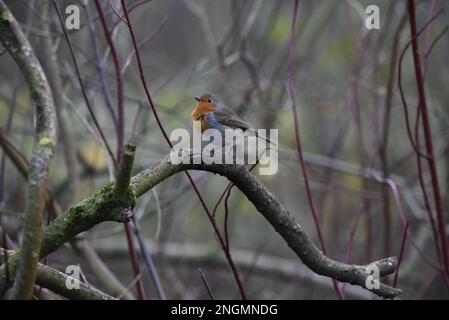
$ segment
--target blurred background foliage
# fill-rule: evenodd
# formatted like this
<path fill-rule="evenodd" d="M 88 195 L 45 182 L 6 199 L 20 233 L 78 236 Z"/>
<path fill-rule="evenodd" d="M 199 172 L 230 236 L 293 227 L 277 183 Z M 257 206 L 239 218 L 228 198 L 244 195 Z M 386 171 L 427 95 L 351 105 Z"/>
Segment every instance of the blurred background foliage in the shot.
<path fill-rule="evenodd" d="M 382 169 L 379 151 L 386 118 L 385 104 L 392 48 L 401 18 L 406 14 L 405 1 L 374 1 L 381 12 L 381 30 L 364 29 L 360 11 L 373 1 L 303 0 L 300 4 L 295 40 L 294 69 L 301 133 L 312 189 L 329 255 L 337 260 L 360 264 L 391 255 L 399 255 L 403 231 L 396 204 L 391 193 L 388 199 L 391 216 L 391 238 L 386 248 L 383 184 L 362 175 L 362 168 Z M 242 1 L 230 0 L 152 0 L 131 11 L 131 17 L 138 42 L 154 33 L 151 39 L 140 47 L 146 77 L 163 124 L 168 132 L 176 128 L 191 128 L 190 114 L 195 105 L 194 96 L 204 92 L 214 92 L 231 108 L 255 127 L 279 129 L 280 153 L 278 174 L 259 177 L 313 237 L 318 245 L 315 228 L 306 200 L 303 179 L 297 159 L 291 101 L 287 93 L 287 50 L 294 2 L 285 0 Z M 151 244 L 161 249 L 153 257 L 169 298 L 209 298 L 197 269 L 202 268 L 216 298 L 239 298 L 238 292 L 203 209 L 184 175 L 179 174 L 162 183 L 139 200 L 136 210 L 141 232 Z M 53 9 L 49 21 L 44 21 L 38 11 L 38 1 L 5 1 L 20 22 L 46 71 L 49 61 L 42 48 L 42 37 L 54 37 L 63 92 L 53 92 L 62 97 L 64 104 L 58 106 L 76 152 L 78 189 L 68 192 L 70 182 L 64 154 L 65 143 L 60 141 L 50 168 L 50 188 L 62 209 L 67 209 L 109 181 L 107 154 L 91 132 L 92 122 L 81 94 L 67 46 Z M 248 297 L 258 299 L 335 299 L 336 295 L 329 279 L 313 276 L 266 221 L 238 190 L 234 190 L 229 200 L 231 246 L 238 261 L 247 261 L 249 267 L 240 269 Z M 418 179 L 416 160 L 406 132 L 403 110 L 395 76 L 387 151 L 390 174 L 400 178 L 400 200 L 410 223 L 410 231 L 420 249 L 437 265 L 437 257 Z M 69 32 L 89 98 L 110 145 L 115 151 L 116 131 L 102 91 L 93 43 L 97 46 L 114 107 L 117 101 L 114 68 L 93 1 L 61 1 L 60 8 L 75 3 L 81 8 L 81 29 Z M 433 49 L 426 63 L 426 91 L 447 218 L 449 165 L 448 144 L 448 59 L 449 39 L 446 32 Z M 136 170 L 150 166 L 169 151 L 147 103 L 134 57 L 124 75 L 126 136 L 128 142 L 135 126 L 137 147 Z M 0 56 L 0 127 L 29 159 L 33 142 L 33 107 L 23 79 L 9 53 Z M 404 290 L 403 299 L 449 298 L 448 288 L 440 276 L 407 241 L 397 285 Z M 105 223 L 80 236 L 90 242 L 126 287 L 133 281 L 123 227 L 114 223 Z M 2 224 L 13 241 L 18 240 L 24 203 L 25 182 L 12 164 L 6 159 L 3 178 Z M 194 171 L 194 176 L 211 209 L 228 183 L 224 178 Z M 62 248 L 48 258 L 47 263 L 63 270 L 68 263 L 80 263 L 88 281 L 104 289 L 86 263 L 68 248 Z M 412 57 L 409 51 L 403 60 L 402 77 L 413 125 L 415 120 L 417 94 Z M 122 64 L 133 51 L 128 31 L 122 22 L 115 30 L 114 37 Z M 419 40 L 421 48 L 427 48 L 447 25 L 448 13 L 446 9 Z M 447 1 L 416 1 L 419 28 Z M 399 53 L 411 37 L 407 22 L 399 36 Z M 347 298 L 375 298 L 359 289 L 348 291 Z M 109 26 L 119 20 L 103 0 Z M 148 296 L 155 299 L 152 283 L 143 270 Z M 221 204 L 217 211 L 218 225 L 223 226 L 224 208 Z M 43 33 L 42 24 L 51 23 L 51 35 Z M 283 274 L 279 269 L 288 268 L 292 262 L 297 269 Z M 90 12 L 94 29 L 91 35 L 86 10 Z M 430 191 L 428 172 L 424 180 Z M 267 260 L 275 263 L 270 268 L 266 267 Z M 120 9 L 118 0 L 111 2 Z M 126 1 L 130 6 L 137 1 Z"/>

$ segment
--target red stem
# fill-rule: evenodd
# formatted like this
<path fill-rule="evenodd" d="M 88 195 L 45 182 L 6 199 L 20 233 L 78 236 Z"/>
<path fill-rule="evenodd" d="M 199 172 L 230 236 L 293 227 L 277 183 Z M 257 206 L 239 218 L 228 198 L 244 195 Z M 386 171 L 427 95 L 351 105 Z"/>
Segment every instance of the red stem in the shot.
<path fill-rule="evenodd" d="M 409 221 L 407 221 L 405 226 L 404 229 L 403 234 L 398 261 L 393 283 L 393 288 L 394 286 L 396 289 L 398 277 L 399 271 L 399 270 L 403 256 L 404 251 L 405 247 L 405 243 L 406 241 L 409 224 Z"/>
<path fill-rule="evenodd" d="M 232 184 L 234 183 L 230 182 L 220 196 L 217 202 L 214 207 L 212 212 L 212 216 L 214 217 L 216 216 L 216 212 L 221 202 L 225 196 L 229 188 L 230 188 L 234 185 Z"/>
<path fill-rule="evenodd" d="M 311 210 L 314 222 L 323 253 L 327 255 L 326 247 L 322 233 L 318 216 L 314 204 L 309 183 L 306 166 L 303 157 L 300 135 L 298 115 L 297 114 L 297 107 L 295 91 L 293 80 L 293 54 L 295 45 L 294 36 L 294 32 L 295 32 L 299 0 L 295 0 L 291 26 L 291 30 L 288 53 L 288 87 L 292 103 L 292 109 L 294 120 L 295 136 L 299 161 L 300 161 L 301 169 L 303 174 L 308 203 Z M 333 279 L 333 285 L 338 295 L 339 299 L 343 299 L 343 295 L 335 279 Z"/>
<path fill-rule="evenodd" d="M 186 174 L 194 190 L 198 197 L 200 202 L 208 217 L 216 235 L 221 247 L 225 254 L 226 259 L 231 269 L 238 287 L 241 297 L 246 300 L 246 296 L 242 281 L 241 281 L 236 267 L 232 259 L 230 252 L 226 249 L 226 245 L 214 219 L 207 206 L 197 186 L 189 172 L 185 171 Z M 152 110 L 154 116 L 164 138 L 170 147 L 171 149 L 173 146 L 162 124 L 150 94 L 146 81 L 141 60 L 140 54 L 134 32 L 129 17 L 128 10 L 125 4 L 124 0 L 120 0 L 124 11 L 127 24 L 131 37 L 136 56 L 140 78 L 148 101 Z"/>
<path fill-rule="evenodd" d="M 117 49 L 112 38 L 112 32 L 109 31 L 103 9 L 100 4 L 99 0 L 95 0 L 95 4 L 98 12 L 106 40 L 111 50 L 116 78 L 117 90 L 117 108 L 118 112 L 117 141 L 117 146 L 116 153 L 117 163 L 120 163 L 122 150 L 124 145 L 125 135 L 125 126 L 124 103 L 124 88 L 123 75 L 121 72 L 121 68 Z M 134 244 L 130 227 L 127 222 L 124 226 L 127 239 L 128 249 L 130 254 L 130 258 L 133 271 L 134 277 L 138 277 L 141 273 L 140 269 L 138 256 Z M 145 293 L 144 288 L 143 279 L 141 276 L 136 283 L 139 299 L 145 300 Z"/>
<path fill-rule="evenodd" d="M 125 135 L 125 125 L 124 102 L 124 88 L 123 75 L 121 71 L 121 67 L 120 63 L 117 49 L 114 42 L 112 38 L 112 33 L 108 29 L 105 16 L 102 8 L 100 4 L 99 0 L 95 0 L 95 4 L 98 12 L 103 29 L 105 37 L 111 50 L 111 55 L 113 60 L 115 72 L 117 88 L 117 98 L 118 120 L 117 144 L 117 148 L 116 152 L 117 156 L 117 163 L 120 163 L 121 152 L 123 148 L 124 144 Z"/>
<path fill-rule="evenodd" d="M 432 232 L 436 249 L 438 260 L 443 271 L 442 265 L 443 261 L 442 261 L 440 244 L 438 238 L 438 234 L 435 222 L 430 204 L 430 201 L 424 180 L 424 175 L 422 161 L 421 157 L 417 154 L 418 178 L 419 182 L 423 195 L 424 205 L 426 209 L 432 229 Z M 419 129 L 419 123 L 421 116 L 421 109 L 418 108 L 416 117 L 415 126 L 415 138 L 417 147 L 420 148 Z"/>
<path fill-rule="evenodd" d="M 144 4 L 153 1 L 151 0 L 141 0 L 143 1 L 138 1 L 132 4 L 128 7 L 127 6 L 128 12 L 131 12 L 138 7 Z M 121 18 L 120 14 L 118 17 L 120 19 L 116 21 L 113 25 L 110 31 L 111 32 L 113 32 L 118 25 L 123 22 L 120 18 Z M 116 13 L 113 10 L 114 14 Z M 126 24 L 126 21 L 125 22 Z"/>
<path fill-rule="evenodd" d="M 78 64 L 70 38 L 64 24 L 63 18 L 59 10 L 56 0 L 53 0 L 52 2 L 56 12 L 65 38 L 69 49 L 70 55 L 72 59 L 74 66 L 77 79 L 79 83 L 82 94 L 86 104 L 86 106 L 97 130 L 104 145 L 113 163 L 115 171 L 117 168 L 117 162 L 109 145 L 102 129 L 101 128 L 97 118 L 88 98 L 86 90 L 84 85 L 82 79 L 80 71 Z"/>
<path fill-rule="evenodd" d="M 143 284 L 143 279 L 141 275 L 140 269 L 138 261 L 138 258 L 132 237 L 132 234 L 130 226 L 128 222 L 124 224 L 125 228 L 126 237 L 130 255 L 131 263 L 133 271 L 134 277 L 140 277 L 136 283 L 138 298 L 141 300 L 146 300 L 146 296 Z"/>
<path fill-rule="evenodd" d="M 414 0 L 408 0 L 408 11 L 410 18 L 410 24 L 412 40 L 412 46 L 414 65 L 419 97 L 419 107 L 422 113 L 424 136 L 427 154 L 429 155 L 428 162 L 431 178 L 435 204 L 436 208 L 440 239 L 443 251 L 444 262 L 444 266 L 446 274 L 449 275 L 449 256 L 448 243 L 445 234 L 445 220 L 440 190 L 436 165 L 434 155 L 430 124 L 426 100 L 423 75 L 421 69 L 421 65 L 418 47 L 416 22 Z"/>
<path fill-rule="evenodd" d="M 412 38 L 407 44 L 402 51 L 400 55 L 398 66 L 398 86 L 404 110 L 407 132 L 411 144 L 415 152 L 419 155 L 429 160 L 430 155 L 422 153 L 416 146 L 415 141 L 414 143 L 409 118 L 407 101 L 405 97 L 404 92 L 402 85 L 402 62 L 406 52 L 410 45 L 414 43 L 417 45 L 417 39 L 424 30 L 441 14 L 444 9 L 445 8 L 441 8 L 417 33 L 416 30 L 416 20 L 414 26 L 415 33 L 412 32 Z M 421 71 L 421 79 L 423 79 Z M 409 24 L 412 24 L 411 20 Z M 419 55 L 418 60 L 419 62 Z"/>
<path fill-rule="evenodd" d="M 229 242 L 228 220 L 229 214 L 228 201 L 231 194 L 232 188 L 233 185 L 228 189 L 224 202 L 225 213 L 224 218 L 224 227 L 225 241 L 227 249 L 229 250 L 230 247 Z"/>

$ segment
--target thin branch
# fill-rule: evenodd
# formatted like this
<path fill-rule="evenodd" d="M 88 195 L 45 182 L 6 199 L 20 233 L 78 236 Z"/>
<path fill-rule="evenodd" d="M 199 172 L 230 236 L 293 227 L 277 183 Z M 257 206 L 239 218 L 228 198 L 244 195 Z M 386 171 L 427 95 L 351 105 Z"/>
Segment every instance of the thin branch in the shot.
<path fill-rule="evenodd" d="M 87 93 L 84 86 L 79 68 L 71 42 L 67 32 L 65 28 L 64 22 L 60 12 L 57 4 L 55 0 L 53 0 L 53 4 L 58 16 L 66 41 L 68 45 L 70 54 L 74 65 L 76 74 L 82 93 L 84 99 L 88 110 L 91 117 L 105 147 L 114 165 L 115 170 L 117 167 L 117 163 L 110 147 L 103 132 L 97 119 L 94 111 L 87 96 Z"/>
<path fill-rule="evenodd" d="M 213 292 L 212 292 L 210 287 L 204 274 L 201 268 L 198 268 L 198 271 L 200 274 L 201 279 L 206 289 L 211 300 L 215 300 L 215 298 Z"/>
<path fill-rule="evenodd" d="M 405 245 L 407 237 L 407 232 L 409 227 L 409 223 L 408 220 L 404 228 L 403 235 L 401 243 L 399 258 L 398 263 L 394 277 L 393 283 L 393 287 L 396 287 L 397 285 L 399 270 L 403 256 Z"/>
<path fill-rule="evenodd" d="M 422 114 L 425 145 L 427 154 L 429 155 L 428 162 L 431 178 L 438 223 L 441 246 L 443 251 L 444 265 L 446 276 L 449 276 L 449 246 L 446 234 L 444 211 L 443 208 L 436 164 L 434 155 L 432 138 L 424 85 L 424 80 L 422 71 L 417 39 L 419 35 L 417 31 L 414 0 L 408 0 L 408 9 L 410 20 L 410 27 L 412 39 L 411 41 L 412 45 L 413 58 L 415 70 L 416 81 L 418 89 L 419 99 L 419 108 Z"/>
<path fill-rule="evenodd" d="M 135 234 L 138 240 L 141 251 L 143 257 L 148 271 L 152 280 L 158 296 L 160 300 L 167 300 L 167 298 L 159 277 L 157 271 L 150 253 L 147 248 L 144 240 L 140 232 L 137 220 L 133 217 L 132 219 L 134 227 Z"/>
<path fill-rule="evenodd" d="M 104 14 L 99 0 L 95 0 L 96 7 L 99 14 L 105 37 L 109 46 L 113 60 L 117 87 L 118 126 L 117 137 L 117 161 L 120 161 L 120 153 L 124 143 L 125 135 L 124 89 L 124 83 L 123 78 L 126 64 L 122 66 L 119 60 L 119 56 L 117 48 L 112 37 L 112 32 L 108 28 Z M 135 277 L 141 274 L 136 251 L 132 237 L 130 227 L 126 222 L 125 227 L 126 238 L 129 246 L 131 264 Z M 137 288 L 140 300 L 145 298 L 145 293 L 143 283 L 143 279 L 139 278 L 137 282 Z M 115 14 L 123 21 L 126 22 L 116 11 L 112 3 L 109 2 L 110 6 Z M 135 233 L 139 233 L 137 229 Z"/>
<path fill-rule="evenodd" d="M 8 157 L 13 164 L 14 164 L 21 174 L 23 176 L 28 177 L 28 168 L 29 166 L 28 161 L 25 156 L 7 137 L 0 127 L 0 146 L 2 147 L 3 151 Z"/>
<path fill-rule="evenodd" d="M 51 290 L 69 299 L 76 300 L 116 300 L 116 299 L 106 294 L 91 286 L 50 267 L 40 264 L 39 263 L 37 274 L 36 283 L 40 286 Z M 73 282 L 73 285 L 79 285 L 79 288 L 75 289 L 69 289 L 66 284 L 69 281 Z"/>
<path fill-rule="evenodd" d="M 315 207 L 309 184 L 307 170 L 303 156 L 298 117 L 297 108 L 296 96 L 293 77 L 293 56 L 295 45 L 295 34 L 297 15 L 299 3 L 299 0 L 295 0 L 294 7 L 292 15 L 292 19 L 288 52 L 288 88 L 291 100 L 291 105 L 293 114 L 295 134 L 296 145 L 300 164 L 303 176 L 308 202 L 312 215 L 323 253 L 327 254 L 325 242 L 321 230 L 319 219 Z M 334 280 L 334 286 L 339 299 L 343 299 L 342 293 L 336 282 Z"/>
<path fill-rule="evenodd" d="M 79 187 L 79 180 L 77 174 L 77 165 L 75 147 L 71 135 L 69 134 L 70 126 L 64 115 L 64 107 L 66 106 L 63 99 L 64 92 L 60 75 L 59 61 L 56 53 L 55 42 L 51 37 L 42 38 L 42 44 L 43 54 L 47 59 L 44 65 L 48 78 L 49 83 L 51 88 L 54 93 L 54 99 L 55 109 L 58 126 L 58 131 L 62 144 L 67 172 L 67 178 L 70 182 L 66 189 L 66 198 L 68 203 L 71 203 L 73 199 L 77 199 Z M 41 1 L 40 6 L 41 16 L 45 21 L 49 20 L 50 2 L 48 1 Z M 41 23 L 42 31 L 51 35 L 50 23 Z"/>
<path fill-rule="evenodd" d="M 105 37 L 111 51 L 111 55 L 113 59 L 114 68 L 116 77 L 117 93 L 118 124 L 117 139 L 117 162 L 120 162 L 120 154 L 123 148 L 125 137 L 125 123 L 124 100 L 124 87 L 123 74 L 121 71 L 121 65 L 119 60 L 119 56 L 117 48 L 112 38 L 112 33 L 108 29 L 105 16 L 99 0 L 95 0 L 96 7 L 99 14 Z M 113 8 L 112 3 L 110 8 Z"/>
<path fill-rule="evenodd" d="M 77 279 L 61 272 L 55 269 L 39 263 L 37 267 L 36 284 L 42 287 L 52 290 L 52 291 L 69 299 L 78 300 L 116 300 L 116 299 L 85 283 L 81 282 Z M 68 288 L 66 284 L 70 281 L 75 286 L 79 286 L 79 288 L 73 289 Z M 9 254 L 13 253 L 0 248 L 0 256 L 2 256 L 7 253 Z M 17 261 L 14 257 L 11 263 L 15 264 Z M 0 262 L 5 264 L 5 261 L 0 257 Z"/>
<path fill-rule="evenodd" d="M 86 14 L 88 22 L 89 35 L 91 40 L 95 62 L 95 66 L 98 72 L 99 76 L 100 88 L 104 98 L 106 106 L 110 114 L 114 124 L 114 129 L 118 130 L 117 118 L 114 111 L 112 103 L 112 99 L 105 74 L 104 65 L 105 61 L 101 59 L 97 43 L 97 36 L 95 32 L 94 20 L 91 13 L 87 1 L 89 0 L 84 0 L 83 4 Z"/>
<path fill-rule="evenodd" d="M 407 50 L 413 43 L 417 41 L 417 39 L 424 30 L 443 12 L 444 8 L 441 8 L 417 33 L 416 30 L 412 37 L 412 38 L 406 45 L 403 49 L 400 55 L 398 65 L 398 86 L 404 110 L 407 132 L 410 142 L 416 154 L 424 158 L 429 159 L 430 155 L 422 153 L 417 147 L 413 139 L 410 123 L 408 111 L 408 106 L 406 98 L 404 92 L 402 84 L 402 62 L 404 57 Z"/>
<path fill-rule="evenodd" d="M 129 17 L 129 12 L 125 4 L 124 0 L 121 0 L 122 7 L 126 18 L 127 24 L 136 56 L 137 63 L 140 77 L 147 99 L 159 128 L 165 140 L 171 149 L 173 147 L 167 133 L 164 128 L 152 99 L 146 80 L 144 73 L 143 66 L 137 42 L 132 24 Z M 237 269 L 234 264 L 230 252 L 226 250 L 226 245 L 220 231 L 217 226 L 214 218 L 206 204 L 206 203 L 197 186 L 189 172 L 185 172 L 211 224 L 222 249 L 224 252 L 238 287 L 242 299 L 246 299 L 246 296 L 244 288 Z"/>
<path fill-rule="evenodd" d="M 71 242 L 75 249 L 78 253 L 87 263 L 89 267 L 95 275 L 95 276 L 99 283 L 101 283 L 109 293 L 115 296 L 119 296 L 124 299 L 129 300 L 134 300 L 137 298 L 130 292 L 125 287 L 117 278 L 100 258 L 97 253 L 95 249 L 86 241 L 79 241 L 75 240 Z"/>

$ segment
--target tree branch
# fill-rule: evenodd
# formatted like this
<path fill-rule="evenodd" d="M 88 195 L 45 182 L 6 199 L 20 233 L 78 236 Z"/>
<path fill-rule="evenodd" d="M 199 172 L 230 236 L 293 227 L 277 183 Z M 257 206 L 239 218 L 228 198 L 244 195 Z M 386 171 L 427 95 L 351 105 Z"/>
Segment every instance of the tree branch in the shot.
<path fill-rule="evenodd" d="M 172 164 L 168 155 L 156 164 L 134 176 L 131 181 L 137 197 L 143 194 L 159 183 L 178 172 L 186 170 L 202 170 L 225 176 L 238 187 L 283 238 L 289 246 L 306 265 L 315 272 L 321 275 L 330 277 L 339 281 L 358 285 L 380 296 L 387 298 L 392 298 L 400 294 L 401 290 L 382 284 L 377 288 L 370 289 L 366 288 L 367 270 L 368 266 L 377 265 L 381 276 L 393 273 L 397 264 L 397 259 L 392 257 L 373 262 L 368 265 L 349 265 L 332 260 L 323 254 L 315 245 L 309 236 L 293 217 L 282 205 L 246 167 L 240 165 L 200 164 Z"/>
<path fill-rule="evenodd" d="M 130 181 L 131 179 L 136 147 L 132 144 L 128 144 L 124 146 L 124 147 L 119 168 L 117 174 L 116 182 L 114 185 L 113 193 L 114 197 L 120 198 L 124 196 L 129 188 Z"/>
<path fill-rule="evenodd" d="M 90 244 L 85 241 L 80 242 L 75 239 L 71 239 L 71 244 L 75 250 L 84 258 L 95 275 L 101 284 L 107 288 L 111 294 L 121 295 L 126 292 L 123 297 L 130 300 L 136 300 L 132 293 L 124 287 L 117 278 L 108 268 L 98 256 L 97 254 Z M 28 168 L 29 164 L 26 158 L 23 154 L 4 134 L 0 127 L 0 145 L 14 165 L 26 180 L 28 180 Z M 47 190 L 49 202 L 48 203 L 50 209 L 56 216 L 60 216 L 61 214 L 60 210 L 52 194 L 51 190 Z"/>
<path fill-rule="evenodd" d="M 127 144 L 124 148 L 122 159 L 118 169 L 116 182 L 108 184 L 90 197 L 82 201 L 54 220 L 45 231 L 42 241 L 41 259 L 58 248 L 66 242 L 72 239 L 78 234 L 88 230 L 97 224 L 105 221 L 126 222 L 130 221 L 131 214 L 126 210 L 135 206 L 136 199 L 134 191 L 130 186 L 130 182 L 135 152 L 135 146 Z"/>
<path fill-rule="evenodd" d="M 396 258 L 392 257 L 373 262 L 367 265 L 351 265 L 338 262 L 327 257 L 317 248 L 309 236 L 293 217 L 282 205 L 248 169 L 241 165 L 201 164 L 171 164 L 170 156 L 166 156 L 151 167 L 142 171 L 131 179 L 130 187 L 124 200 L 118 201 L 113 196 L 114 185 L 109 184 L 89 198 L 83 201 L 53 221 L 44 234 L 41 253 L 41 258 L 55 250 L 65 242 L 84 231 L 103 221 L 112 221 L 125 222 L 128 217 L 117 213 L 128 207 L 133 206 L 135 201 L 134 194 L 137 198 L 176 173 L 187 170 L 202 170 L 225 176 L 238 187 L 283 238 L 305 265 L 318 274 L 332 278 L 342 282 L 358 285 L 380 296 L 387 298 L 393 298 L 401 293 L 401 290 L 382 284 L 377 288 L 369 289 L 366 285 L 368 274 L 366 269 L 370 266 L 378 266 L 380 276 L 388 275 L 395 271 L 397 264 Z M 0 270 L 0 289 L 4 283 L 4 265 Z M 188 153 L 185 160 L 190 160 Z"/>
<path fill-rule="evenodd" d="M 39 286 L 49 289 L 58 294 L 70 299 L 77 300 L 116 300 L 115 298 L 110 296 L 87 284 L 81 282 L 75 278 L 61 272 L 55 269 L 40 263 L 37 265 L 36 282 Z M 79 288 L 69 289 L 66 284 L 69 281 L 79 285 Z M 0 262 L 4 263 L 3 255 L 6 250 L 0 248 Z M 14 258 L 10 260 L 10 264 L 16 264 L 18 260 Z M 8 256 L 12 253 L 8 251 Z"/>
<path fill-rule="evenodd" d="M 28 173 L 28 183 L 27 198 L 22 238 L 22 249 L 19 256 L 17 272 L 10 298 L 15 299 L 30 299 L 32 296 L 38 261 L 42 234 L 42 217 L 47 194 L 47 188 L 48 166 L 53 153 L 53 149 L 56 143 L 56 125 L 52 94 L 43 70 L 19 24 L 4 3 L 0 0 L 0 40 L 16 62 L 20 69 L 30 90 L 31 97 L 35 106 L 36 118 L 36 132 L 34 145 Z"/>
<path fill-rule="evenodd" d="M 36 283 L 41 286 L 51 290 L 67 298 L 74 300 L 116 300 L 114 297 L 110 296 L 87 284 L 81 282 L 74 278 L 67 279 L 71 277 L 55 269 L 39 263 L 36 280 Z M 68 279 L 78 284 L 80 288 L 73 289 L 69 289 L 66 285 Z"/>
<path fill-rule="evenodd" d="M 136 199 L 134 191 L 129 185 L 135 151 L 135 147 L 131 145 L 127 145 L 124 150 L 123 159 L 118 170 L 117 179 L 116 183 L 109 183 L 90 197 L 77 204 L 64 213 L 60 215 L 46 228 L 40 244 L 40 253 L 37 259 L 42 259 L 65 243 L 71 240 L 80 233 L 88 230 L 100 223 L 105 221 L 128 222 L 131 216 L 126 210 L 135 206 Z M 12 276 L 16 274 L 18 266 L 16 262 L 18 257 L 22 255 L 22 248 L 11 255 L 8 265 Z M 3 288 L 5 284 L 5 272 L 6 268 L 4 264 L 0 268 L 0 288 Z M 128 188 L 124 189 L 126 183 L 128 184 Z"/>

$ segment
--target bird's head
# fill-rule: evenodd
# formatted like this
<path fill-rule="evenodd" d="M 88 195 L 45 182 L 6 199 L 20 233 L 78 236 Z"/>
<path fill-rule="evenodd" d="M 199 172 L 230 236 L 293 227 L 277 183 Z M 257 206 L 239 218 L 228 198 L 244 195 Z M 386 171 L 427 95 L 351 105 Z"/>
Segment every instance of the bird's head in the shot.
<path fill-rule="evenodd" d="M 198 106 L 202 109 L 209 110 L 207 111 L 212 111 L 216 108 L 219 103 L 218 99 L 214 94 L 208 93 L 204 93 L 199 96 L 194 97 L 198 102 Z"/>
<path fill-rule="evenodd" d="M 223 105 L 214 94 L 208 93 L 204 93 L 199 96 L 194 97 L 198 102 L 197 106 L 195 108 L 192 113 L 192 120 L 197 121 L 201 119 L 207 114 L 210 112 L 213 112 L 217 110 L 217 108 L 220 109 L 224 106 Z"/>

